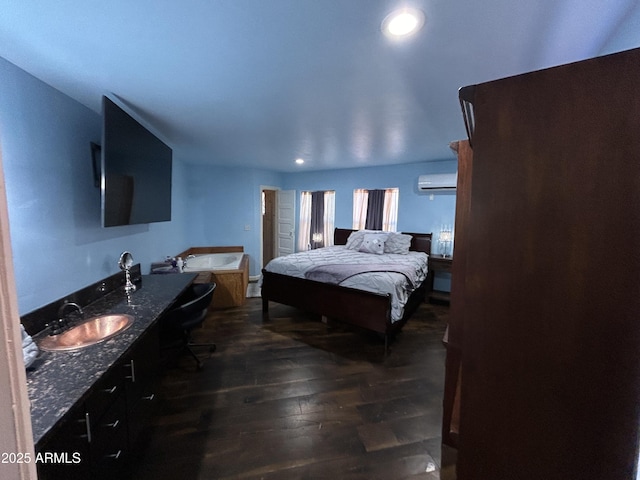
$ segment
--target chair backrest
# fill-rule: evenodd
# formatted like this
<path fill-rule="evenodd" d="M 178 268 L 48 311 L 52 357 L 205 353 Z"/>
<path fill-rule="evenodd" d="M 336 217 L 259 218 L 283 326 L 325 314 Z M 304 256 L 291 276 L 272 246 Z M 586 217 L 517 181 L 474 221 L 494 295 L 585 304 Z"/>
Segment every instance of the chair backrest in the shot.
<path fill-rule="evenodd" d="M 216 287 L 216 283 L 207 283 L 205 284 L 196 284 L 191 286 L 189 291 L 183 298 L 183 302 L 169 311 L 162 319 L 162 325 L 178 324 L 185 328 L 192 328 L 203 322 L 206 317 L 207 311 L 212 301 L 213 295 Z"/>

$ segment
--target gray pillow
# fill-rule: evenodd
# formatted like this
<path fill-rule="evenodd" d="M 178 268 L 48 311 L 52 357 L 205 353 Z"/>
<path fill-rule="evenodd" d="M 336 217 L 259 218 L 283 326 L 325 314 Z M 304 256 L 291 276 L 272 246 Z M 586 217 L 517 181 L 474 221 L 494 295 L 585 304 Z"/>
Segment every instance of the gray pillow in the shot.
<path fill-rule="evenodd" d="M 393 232 L 389 232 L 389 235 L 384 245 L 384 253 L 404 254 L 408 254 L 409 252 L 412 236 L 410 235 Z"/>

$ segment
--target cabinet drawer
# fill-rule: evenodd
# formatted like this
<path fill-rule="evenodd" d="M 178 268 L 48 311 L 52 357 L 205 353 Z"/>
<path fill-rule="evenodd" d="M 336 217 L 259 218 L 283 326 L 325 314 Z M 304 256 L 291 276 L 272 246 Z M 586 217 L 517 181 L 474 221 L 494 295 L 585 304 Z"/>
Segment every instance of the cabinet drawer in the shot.
<path fill-rule="evenodd" d="M 91 420 L 91 437 L 90 448 L 92 463 L 97 470 L 108 467 L 111 468 L 123 461 L 128 449 L 127 428 L 127 420 L 125 396 L 121 394 L 100 418 L 95 420 Z"/>
<path fill-rule="evenodd" d="M 124 375 L 122 369 L 118 368 L 112 368 L 96 382 L 93 388 L 92 393 L 87 399 L 85 403 L 85 407 L 92 420 L 98 420 L 116 399 L 124 393 Z"/>

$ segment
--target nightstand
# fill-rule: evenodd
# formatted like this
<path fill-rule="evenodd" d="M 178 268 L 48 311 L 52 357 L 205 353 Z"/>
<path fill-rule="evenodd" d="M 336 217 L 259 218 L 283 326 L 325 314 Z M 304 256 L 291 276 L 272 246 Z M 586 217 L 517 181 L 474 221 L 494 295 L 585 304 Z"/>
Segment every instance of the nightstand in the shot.
<path fill-rule="evenodd" d="M 429 255 L 428 268 L 429 269 L 427 283 L 426 299 L 427 303 L 432 301 L 449 303 L 450 299 L 450 292 L 433 290 L 434 282 L 435 273 L 440 272 L 451 273 L 453 258 L 451 257 L 444 257 L 440 255 L 433 255 Z"/>

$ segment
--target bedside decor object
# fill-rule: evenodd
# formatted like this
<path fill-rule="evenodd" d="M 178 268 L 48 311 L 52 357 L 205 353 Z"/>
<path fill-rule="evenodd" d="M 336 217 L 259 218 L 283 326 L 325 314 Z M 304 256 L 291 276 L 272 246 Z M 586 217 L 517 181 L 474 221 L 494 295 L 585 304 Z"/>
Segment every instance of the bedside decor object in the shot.
<path fill-rule="evenodd" d="M 439 243 L 439 251 L 443 258 L 446 258 L 450 256 L 449 252 L 450 246 L 452 242 L 453 236 L 452 230 L 448 227 L 444 227 L 439 233 L 438 241 Z"/>
<path fill-rule="evenodd" d="M 324 247 L 323 233 L 317 232 L 316 233 L 312 233 L 311 237 L 311 241 L 309 245 L 310 249 L 315 249 Z"/>

